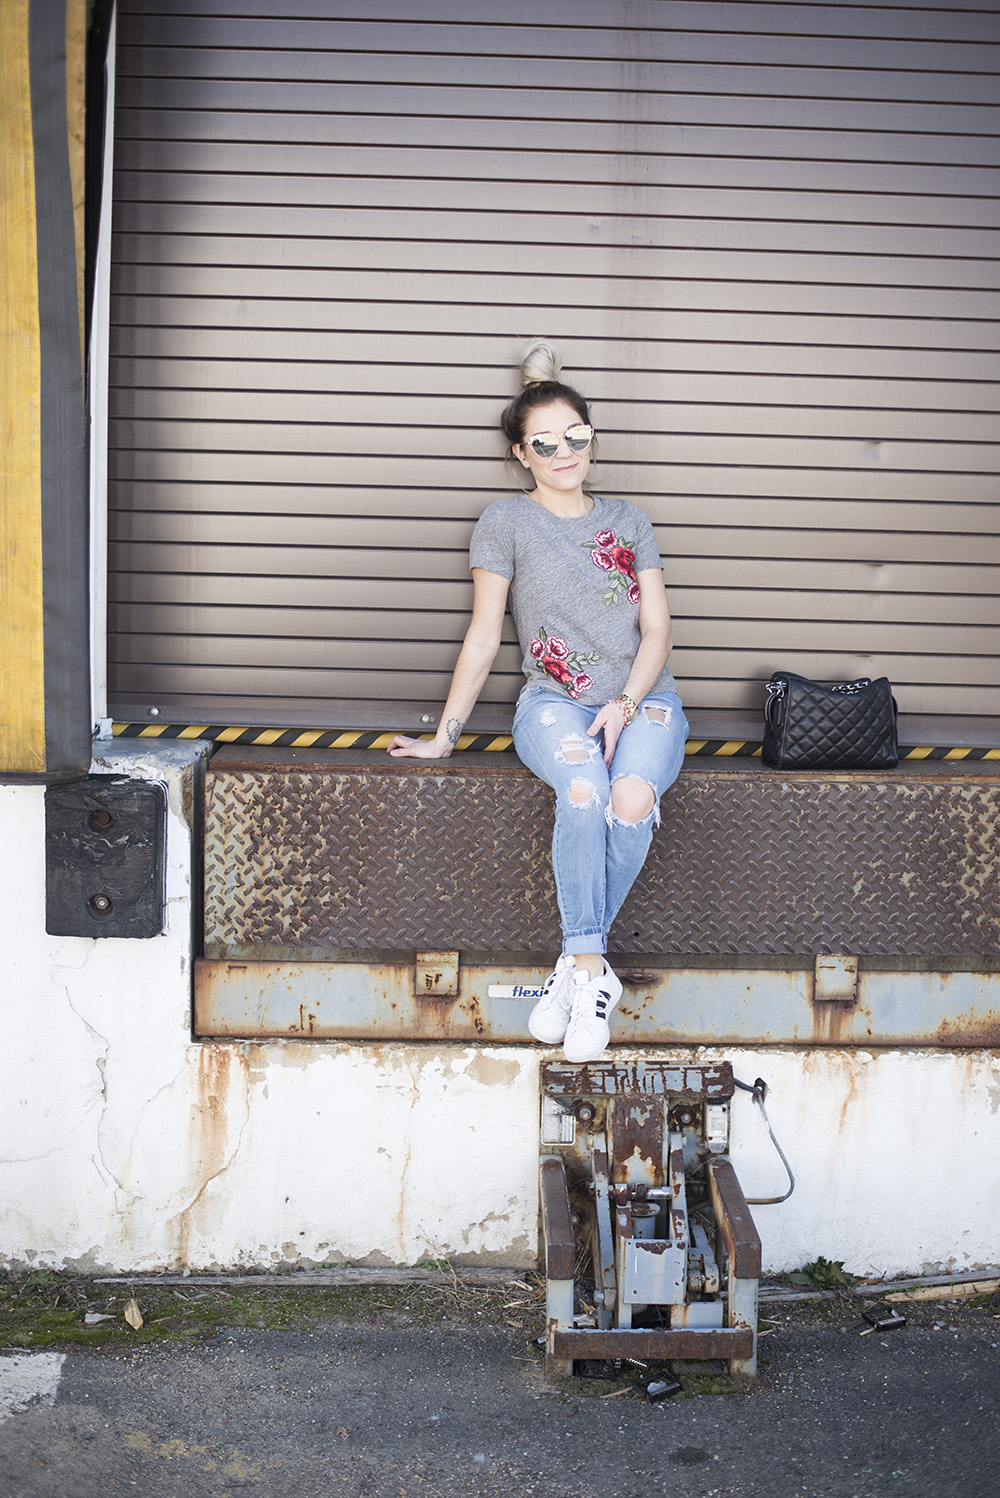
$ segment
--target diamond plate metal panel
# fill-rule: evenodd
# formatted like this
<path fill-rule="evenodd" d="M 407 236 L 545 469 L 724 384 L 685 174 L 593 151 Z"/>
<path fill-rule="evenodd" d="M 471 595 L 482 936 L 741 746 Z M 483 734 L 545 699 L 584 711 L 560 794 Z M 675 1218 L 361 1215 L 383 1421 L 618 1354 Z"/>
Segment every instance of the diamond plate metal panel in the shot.
<path fill-rule="evenodd" d="M 433 765 L 388 760 L 379 754 L 238 749 L 216 755 L 206 779 L 205 951 L 209 957 L 291 957 L 320 960 L 363 949 L 549 953 L 560 945 L 549 857 L 552 793 L 515 762 L 498 769 L 494 757 L 473 755 Z M 996 850 L 1000 828 L 1000 776 L 990 768 L 907 767 L 884 773 L 786 774 L 747 764 L 745 768 L 702 765 L 685 770 L 663 803 L 663 821 L 647 863 L 612 932 L 612 952 L 654 958 L 672 954 L 777 955 L 846 952 L 876 956 L 995 956 L 1000 930 Z"/>

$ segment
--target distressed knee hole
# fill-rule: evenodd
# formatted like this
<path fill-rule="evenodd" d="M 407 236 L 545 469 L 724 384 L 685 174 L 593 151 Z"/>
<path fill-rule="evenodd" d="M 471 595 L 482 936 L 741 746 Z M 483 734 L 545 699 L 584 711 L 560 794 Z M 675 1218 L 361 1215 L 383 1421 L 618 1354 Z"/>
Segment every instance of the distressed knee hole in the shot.
<path fill-rule="evenodd" d="M 576 806 L 583 808 L 598 804 L 598 795 L 596 786 L 590 781 L 578 778 L 571 783 L 568 794 L 571 802 Z"/>
<path fill-rule="evenodd" d="M 665 725 L 667 720 L 666 712 L 663 708 L 647 707 L 644 710 L 645 718 L 650 722 Z"/>
<path fill-rule="evenodd" d="M 582 736 L 578 734 L 571 734 L 562 739 L 555 753 L 555 762 L 567 764 L 577 764 L 586 763 L 594 759 L 598 751 L 598 745 L 595 739 Z"/>
<path fill-rule="evenodd" d="M 608 825 L 636 825 L 645 821 L 652 815 L 658 812 L 655 787 L 637 777 L 623 776 L 613 782 L 611 789 L 611 798 L 608 809 Z"/>

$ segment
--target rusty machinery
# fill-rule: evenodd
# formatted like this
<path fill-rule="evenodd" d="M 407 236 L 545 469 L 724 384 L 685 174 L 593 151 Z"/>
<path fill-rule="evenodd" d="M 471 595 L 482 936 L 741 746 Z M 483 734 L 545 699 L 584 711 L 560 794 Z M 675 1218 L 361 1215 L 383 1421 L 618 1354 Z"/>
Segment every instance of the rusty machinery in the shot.
<path fill-rule="evenodd" d="M 757 1300 L 761 1258 L 760 1240 L 728 1154 L 729 1108 L 736 1084 L 728 1061 L 696 1066 L 649 1060 L 635 1062 L 543 1063 L 540 1181 L 547 1282 L 546 1375 L 569 1375 L 574 1360 L 641 1359 L 720 1359 L 736 1374 L 756 1372 Z"/>

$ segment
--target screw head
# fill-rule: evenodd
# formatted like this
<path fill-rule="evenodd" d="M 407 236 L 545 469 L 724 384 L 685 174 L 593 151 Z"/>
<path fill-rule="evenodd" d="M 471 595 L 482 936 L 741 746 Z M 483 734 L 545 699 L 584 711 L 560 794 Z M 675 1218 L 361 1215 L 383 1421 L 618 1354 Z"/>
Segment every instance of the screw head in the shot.
<path fill-rule="evenodd" d="M 111 914 L 113 909 L 113 903 L 110 897 L 104 893 L 98 893 L 91 897 L 89 904 L 93 913 L 99 916 L 105 917 Z"/>

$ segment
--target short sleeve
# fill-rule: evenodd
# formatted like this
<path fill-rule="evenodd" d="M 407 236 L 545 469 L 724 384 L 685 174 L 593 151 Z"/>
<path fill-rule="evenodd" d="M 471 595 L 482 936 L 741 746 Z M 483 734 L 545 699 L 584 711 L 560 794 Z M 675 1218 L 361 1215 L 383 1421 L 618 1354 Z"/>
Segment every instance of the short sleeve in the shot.
<path fill-rule="evenodd" d="M 502 502 L 495 502 L 484 511 L 474 529 L 470 544 L 470 568 L 481 568 L 512 580 L 514 576 L 514 556 L 512 528 L 501 512 Z"/>
<path fill-rule="evenodd" d="M 648 516 L 636 505 L 634 509 L 637 521 L 637 539 L 634 547 L 635 555 L 635 570 L 657 569 L 662 570 L 662 563 L 654 532 Z"/>

